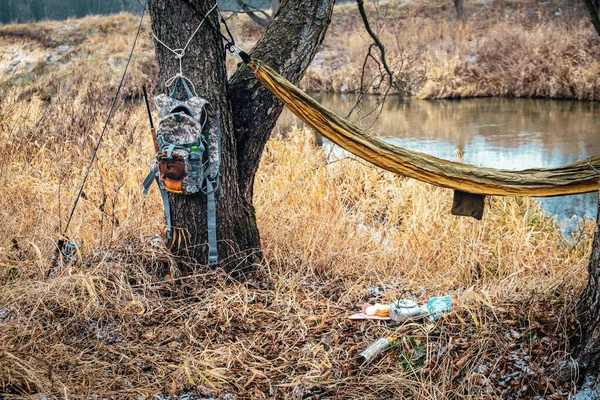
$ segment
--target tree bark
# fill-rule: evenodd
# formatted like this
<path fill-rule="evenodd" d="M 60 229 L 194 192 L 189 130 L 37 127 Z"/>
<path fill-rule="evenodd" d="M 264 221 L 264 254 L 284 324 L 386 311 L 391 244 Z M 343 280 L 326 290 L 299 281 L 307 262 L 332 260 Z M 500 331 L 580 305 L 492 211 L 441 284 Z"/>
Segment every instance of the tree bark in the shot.
<path fill-rule="evenodd" d="M 315 55 L 324 37 L 331 18 L 334 0 L 311 0 L 309 1 L 283 1 L 278 13 L 250 53 L 251 56 L 265 62 L 294 84 L 298 83 Z M 245 201 L 251 204 L 253 199 L 254 177 L 263 151 L 283 107 L 282 103 L 260 85 L 248 67 L 244 66 L 236 71 L 231 78 L 228 92 L 231 105 L 235 111 L 233 116 L 239 164 L 239 186 Z"/>
<path fill-rule="evenodd" d="M 588 265 L 588 282 L 577 304 L 576 312 L 580 327 L 580 337 L 574 348 L 573 355 L 577 359 L 580 375 L 580 383 L 584 383 L 581 391 L 577 394 L 576 399 L 600 399 L 600 377 L 599 373 L 600 363 L 600 189 L 599 191 L 598 206 L 596 220 L 596 224 L 590 257 Z M 598 17 L 597 0 L 582 0 L 587 8 L 592 24 L 600 37 L 600 21 Z"/>
<path fill-rule="evenodd" d="M 261 262 L 260 238 L 252 205 L 254 178 L 263 150 L 282 108 L 281 103 L 261 87 L 246 66 L 239 67 L 228 84 L 226 74 L 223 43 L 217 31 L 219 24 L 216 11 L 209 14 L 205 22 L 190 43 L 183 60 L 183 73 L 195 84 L 197 94 L 209 100 L 218 112 L 221 120 L 222 157 L 221 171 L 224 196 L 217 199 L 217 221 L 218 249 L 222 267 L 228 270 L 248 270 L 251 266 Z M 315 54 L 330 21 L 334 0 L 283 1 L 279 12 L 250 53 L 273 67 L 293 82 L 299 81 Z M 172 223 L 177 233 L 171 244 L 173 251 L 183 259 L 206 264 L 207 256 L 206 199 L 204 195 L 194 196 L 170 195 Z M 173 49 L 183 47 L 204 16 L 215 5 L 214 0 L 150 0 L 149 7 L 154 34 Z M 162 84 L 178 72 L 178 61 L 170 51 L 156 42 L 156 56 Z M 195 267 L 184 267 L 184 273 L 189 273 Z"/>
<path fill-rule="evenodd" d="M 458 20 L 462 20 L 463 18 L 463 10 L 464 12 L 463 4 L 463 0 L 454 0 L 455 7 L 456 11 L 457 18 Z"/>
<path fill-rule="evenodd" d="M 591 253 L 588 266 L 589 277 L 587 286 L 583 292 L 577 305 L 577 315 L 580 326 L 580 331 L 579 344 L 578 342 L 573 353 L 577 356 L 580 373 L 583 382 L 588 386 L 596 388 L 596 398 L 600 398 L 600 391 L 598 391 L 598 374 L 600 366 L 600 191 L 599 193 L 599 204 Z"/>

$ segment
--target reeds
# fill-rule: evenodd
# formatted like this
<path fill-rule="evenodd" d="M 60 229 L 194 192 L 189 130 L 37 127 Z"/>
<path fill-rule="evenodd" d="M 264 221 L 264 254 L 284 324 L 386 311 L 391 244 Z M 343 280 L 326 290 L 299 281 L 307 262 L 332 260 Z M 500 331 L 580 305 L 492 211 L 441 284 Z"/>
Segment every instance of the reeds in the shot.
<path fill-rule="evenodd" d="M 329 163 L 325 150 L 311 147 L 308 132 L 293 132 L 289 138 L 270 141 L 257 180 L 256 207 L 267 263 L 241 283 L 216 270 L 179 279 L 174 261 L 157 233 L 163 222 L 161 206 L 156 192 L 146 199 L 138 191 L 151 151 L 150 141 L 144 141 L 143 109 L 138 106 L 126 121 L 122 110 L 113 124 L 127 127 L 111 132 L 69 233 L 81 245 L 76 255 L 52 279 L 42 280 L 56 238 L 60 187 L 63 209 L 67 209 L 81 171 L 67 172 L 66 160 L 80 166 L 91 151 L 83 146 L 80 154 L 71 143 L 48 138 L 45 143 L 22 142 L 13 148 L 11 162 L 0 180 L 2 230 L 0 272 L 3 288 L 0 294 L 0 379 L 3 396 L 43 393 L 56 397 L 145 398 L 157 393 L 199 392 L 221 397 L 231 393 L 250 398 L 320 397 L 391 398 L 428 398 L 499 397 L 572 392 L 572 377 L 555 374 L 568 358 L 568 340 L 575 331 L 572 309 L 583 282 L 589 239 L 571 245 L 533 201 L 493 198 L 482 222 L 449 216 L 450 192 L 378 171 L 351 158 Z M 409 288 L 419 299 L 449 293 L 460 301 L 456 314 L 436 324 L 411 323 L 391 330 L 372 329 L 369 338 L 363 334 L 372 323 L 353 323 L 345 318 L 365 301 L 390 302 Z M 377 336 L 398 335 L 401 344 L 372 366 L 359 368 L 353 358 Z M 166 265 L 174 272 L 166 276 L 155 273 Z"/>
<path fill-rule="evenodd" d="M 466 20 L 462 22 L 456 21 L 451 2 L 416 1 L 400 5 L 396 2 L 377 2 L 369 7 L 371 21 L 377 21 L 380 38 L 385 45 L 389 63 L 408 94 L 424 99 L 490 97 L 514 97 L 595 100 L 600 92 L 600 40 L 594 30 L 584 9 L 573 2 L 493 1 L 489 2 L 465 2 Z M 337 8 L 323 46 L 302 81 L 302 86 L 305 90 L 318 92 L 323 91 L 342 93 L 359 91 L 361 72 L 367 48 L 371 41 L 365 31 L 354 4 L 348 3 Z M 379 72 L 377 65 L 372 62 L 367 66 L 365 82 L 372 80 Z M 385 85 L 378 88 L 369 87 L 368 92 L 376 94 L 384 93 L 386 89 Z"/>
<path fill-rule="evenodd" d="M 367 4 L 367 10 L 386 48 L 389 63 L 404 94 L 426 99 L 487 97 L 514 97 L 595 100 L 600 92 L 600 40 L 590 24 L 584 8 L 571 2 L 551 1 L 542 3 L 529 0 L 513 1 L 465 2 L 466 21 L 456 21 L 451 3 L 417 0 L 404 4 L 383 1 Z M 135 28 L 135 18 L 124 14 L 111 17 L 91 17 L 63 22 L 44 22 L 0 27 L 0 35 L 8 45 L 5 50 L 12 50 L 11 42 L 26 60 L 2 79 L 2 86 L 23 85 L 30 87 L 23 96 L 37 94 L 44 100 L 69 87 L 83 85 L 87 75 L 70 76 L 67 71 L 84 71 L 91 63 L 109 60 L 111 68 L 91 69 L 97 81 L 114 81 L 120 65 L 126 58 L 130 34 Z M 355 93 L 360 91 L 362 65 L 371 40 L 365 31 L 354 4 L 337 5 L 325 40 L 299 86 L 311 92 Z M 125 91 L 126 95 L 138 95 L 138 84 L 156 82 L 157 73 L 152 52 L 152 39 L 147 25 L 140 46 L 143 50 L 135 61 L 139 64 Z M 228 23 L 240 46 L 249 51 L 263 30 L 248 19 L 245 14 L 231 17 Z M 365 85 L 378 74 L 377 65 L 368 63 L 365 73 Z M 382 86 L 366 88 L 368 93 L 379 94 L 387 91 L 385 79 Z M 231 72 L 236 66 L 235 60 L 229 57 L 228 66 Z M 0 61 L 0 71 L 9 63 Z"/>

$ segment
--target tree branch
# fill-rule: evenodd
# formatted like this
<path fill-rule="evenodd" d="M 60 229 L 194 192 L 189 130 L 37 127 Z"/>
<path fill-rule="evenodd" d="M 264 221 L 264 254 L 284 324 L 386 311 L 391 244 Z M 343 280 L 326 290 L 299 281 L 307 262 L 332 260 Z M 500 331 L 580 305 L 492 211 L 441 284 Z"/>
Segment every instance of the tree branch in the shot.
<path fill-rule="evenodd" d="M 364 7 L 364 0 L 356 0 L 357 5 L 364 24 L 365 28 L 371 37 L 378 48 L 380 52 L 380 59 L 383 66 L 388 76 L 389 80 L 389 85 L 392 86 L 394 81 L 393 74 L 388 65 L 386 59 L 384 46 L 378 37 L 373 31 L 370 26 Z"/>
<path fill-rule="evenodd" d="M 272 17 L 262 10 L 256 8 L 249 5 L 242 0 L 236 0 L 237 4 L 241 6 L 241 10 L 247 14 L 253 21 L 262 26 L 266 27 L 269 23 Z M 260 13 L 264 15 L 264 18 L 256 14 Z"/>
<path fill-rule="evenodd" d="M 222 14 L 226 13 L 230 13 L 227 17 L 223 18 L 227 21 L 233 17 L 239 14 L 247 14 L 254 13 L 254 11 L 250 10 L 249 11 L 245 11 L 242 9 L 235 11 L 221 11 Z"/>

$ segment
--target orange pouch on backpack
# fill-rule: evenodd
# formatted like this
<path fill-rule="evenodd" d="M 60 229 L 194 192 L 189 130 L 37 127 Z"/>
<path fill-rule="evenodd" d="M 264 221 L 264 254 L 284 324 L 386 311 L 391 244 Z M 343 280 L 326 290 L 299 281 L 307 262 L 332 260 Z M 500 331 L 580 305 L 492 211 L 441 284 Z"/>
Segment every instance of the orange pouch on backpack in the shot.
<path fill-rule="evenodd" d="M 166 159 L 166 154 L 163 152 L 158 154 L 157 158 L 158 162 L 158 166 L 160 174 L 160 178 L 163 180 L 167 179 L 179 181 L 183 180 L 185 176 L 185 163 L 182 156 L 175 154 L 174 153 L 170 159 Z"/>

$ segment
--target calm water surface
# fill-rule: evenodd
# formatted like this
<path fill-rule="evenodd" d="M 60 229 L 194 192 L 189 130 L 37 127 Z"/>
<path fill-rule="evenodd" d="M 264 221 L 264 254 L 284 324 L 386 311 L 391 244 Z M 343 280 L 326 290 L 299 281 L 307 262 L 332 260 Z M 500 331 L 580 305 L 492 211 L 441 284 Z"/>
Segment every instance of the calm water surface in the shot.
<path fill-rule="evenodd" d="M 482 99 L 429 101 L 392 99 L 388 99 L 379 119 L 363 115 L 374 108 L 375 100 L 369 100 L 362 105 L 363 117 L 355 115 L 352 119 L 361 126 L 376 132 L 389 142 L 405 148 L 452 160 L 457 149 L 462 150 L 464 162 L 479 166 L 517 170 L 536 167 L 553 167 L 579 160 L 600 153 L 600 105 L 596 103 L 548 100 L 520 99 Z M 558 222 L 568 231 L 574 229 L 580 217 L 591 219 L 596 217 L 597 193 L 540 199 L 546 214 L 557 217 Z M 316 98 L 327 107 L 342 116 L 346 115 L 354 101 L 354 97 L 341 95 L 321 95 Z M 279 121 L 279 127 L 284 133 L 291 125 L 304 125 L 286 110 Z"/>

